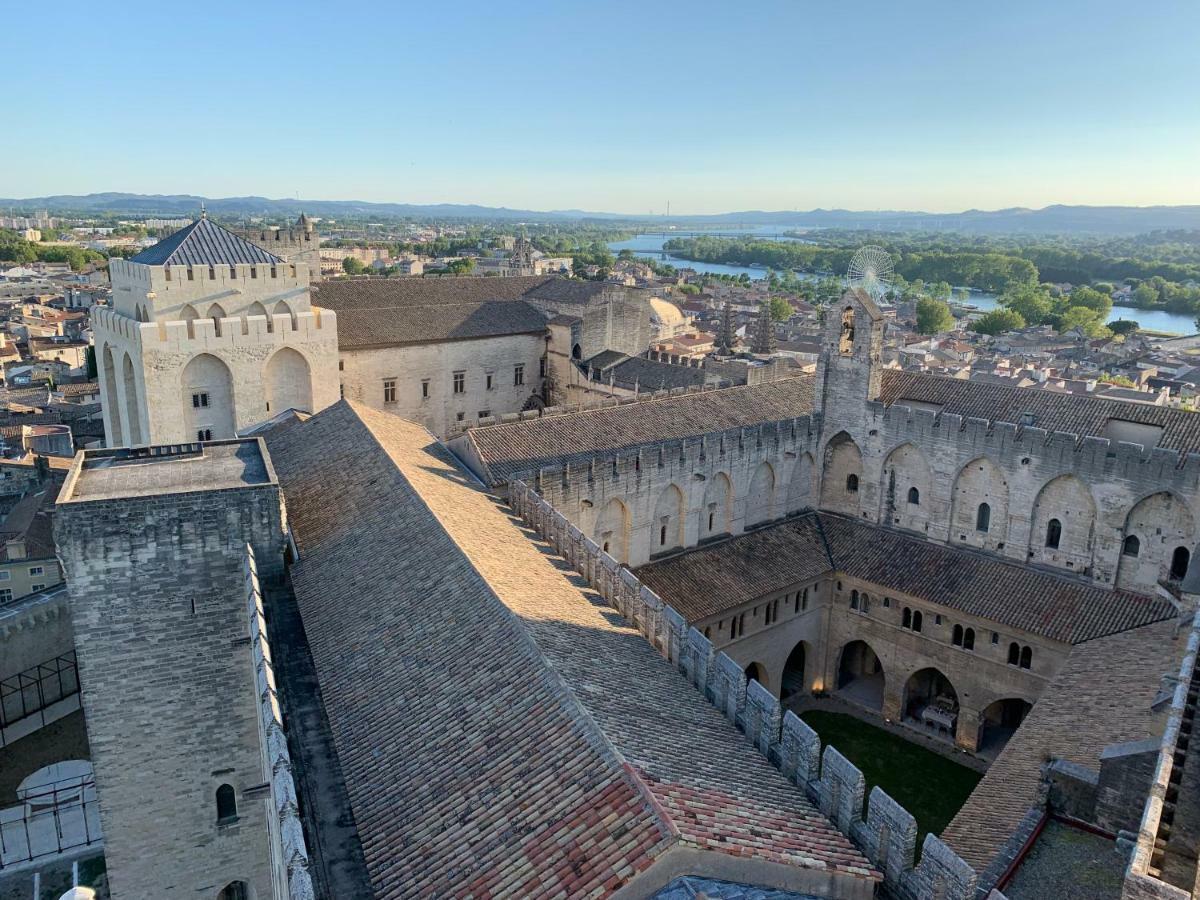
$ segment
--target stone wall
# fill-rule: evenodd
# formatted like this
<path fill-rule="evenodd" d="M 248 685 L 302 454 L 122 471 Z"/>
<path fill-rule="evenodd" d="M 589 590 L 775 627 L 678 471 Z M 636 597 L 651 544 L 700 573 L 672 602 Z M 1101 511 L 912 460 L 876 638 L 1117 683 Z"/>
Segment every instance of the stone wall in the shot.
<path fill-rule="evenodd" d="M 863 816 L 864 776 L 832 747 L 821 748 L 819 736 L 792 712 L 782 713 L 778 699 L 756 682 L 748 685 L 742 668 L 726 654 L 716 652 L 711 642 L 621 565 L 526 484 L 516 480 L 509 485 L 509 501 L 515 513 L 551 545 L 610 604 L 738 727 L 755 746 L 822 810 L 883 873 L 890 892 L 906 900 L 974 900 L 977 874 L 934 834 L 926 835 L 919 861 L 914 860 L 916 820 L 877 787 L 872 792 Z"/>
<path fill-rule="evenodd" d="M 544 392 L 540 369 L 547 344 L 543 334 L 517 334 L 488 338 L 341 351 L 339 372 L 344 397 L 421 424 L 439 438 L 480 421 L 482 412 L 488 419 L 521 412 L 533 396 Z M 454 394 L 454 372 L 464 372 L 464 394 Z M 395 380 L 396 400 L 385 400 L 384 380 Z M 522 367 L 522 384 L 516 384 L 515 368 Z M 428 383 L 427 394 L 423 391 L 422 382 Z M 487 387 L 489 374 L 493 385 Z"/>
<path fill-rule="evenodd" d="M 165 892 L 213 898 L 228 882 L 243 881 L 261 898 L 274 897 L 270 847 L 271 795 L 263 781 L 259 699 L 248 631 L 244 562 L 247 543 L 254 548 L 263 578 L 282 574 L 284 530 L 279 487 L 267 484 L 230 489 L 63 502 L 56 512 L 56 538 L 69 585 L 85 711 L 101 813 L 110 886 L 115 900 L 164 896 Z M 237 818 L 218 822 L 216 792 L 221 785 L 233 786 Z"/>

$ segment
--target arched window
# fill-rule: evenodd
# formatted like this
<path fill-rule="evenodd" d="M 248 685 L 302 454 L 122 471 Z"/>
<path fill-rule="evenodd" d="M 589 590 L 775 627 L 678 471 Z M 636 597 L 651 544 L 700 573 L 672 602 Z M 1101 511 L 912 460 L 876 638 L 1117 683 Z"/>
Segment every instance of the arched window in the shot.
<path fill-rule="evenodd" d="M 1138 557 L 1140 553 L 1140 539 L 1135 535 L 1128 535 L 1124 540 L 1122 553 L 1126 556 L 1133 557 Z"/>
<path fill-rule="evenodd" d="M 977 531 L 985 533 L 989 531 L 990 525 L 990 506 L 987 502 L 979 504 L 978 509 L 977 508 L 976 527 Z"/>
<path fill-rule="evenodd" d="M 667 538 L 667 527 L 665 524 L 660 527 L 660 546 L 665 546 Z"/>
<path fill-rule="evenodd" d="M 1031 667 L 1032 652 L 1030 647 L 1024 645 L 1020 652 L 1020 668 L 1026 669 L 1030 669 Z"/>
<path fill-rule="evenodd" d="M 846 479 L 846 490 L 849 492 L 857 492 L 858 490 L 859 480 L 857 474 L 849 474 Z"/>
<path fill-rule="evenodd" d="M 1008 653 L 1008 657 L 1007 661 L 1009 665 L 1018 665 L 1019 661 L 1020 649 L 1018 644 L 1014 642 L 1009 644 Z"/>
<path fill-rule="evenodd" d="M 1060 544 L 1062 529 L 1061 522 L 1056 518 L 1051 518 L 1047 526 L 1045 545 L 1048 548 L 1057 549 Z"/>
<path fill-rule="evenodd" d="M 920 494 L 918 488 L 914 487 L 909 487 L 907 498 L 908 503 L 911 505 L 919 505 L 920 501 Z"/>
<path fill-rule="evenodd" d="M 851 595 L 851 608 L 857 610 L 859 607 L 859 592 L 856 590 L 852 590 Z"/>
<path fill-rule="evenodd" d="M 952 638 L 952 644 L 955 646 L 963 646 L 963 630 L 962 626 L 956 624 L 953 629 Z"/>
<path fill-rule="evenodd" d="M 250 900 L 251 895 L 249 887 L 247 883 L 243 881 L 236 881 L 226 885 L 218 895 L 217 900 Z"/>
<path fill-rule="evenodd" d="M 864 592 L 860 596 L 860 608 L 864 613 L 869 611 L 870 598 L 868 594 Z"/>
<path fill-rule="evenodd" d="M 973 628 L 966 628 L 963 637 L 963 648 L 967 650 L 973 650 L 975 642 L 975 634 Z"/>
<path fill-rule="evenodd" d="M 912 630 L 915 632 L 922 632 L 922 613 L 919 611 L 914 611 L 912 619 Z"/>
<path fill-rule="evenodd" d="M 216 790 L 217 822 L 222 822 L 237 819 L 236 799 L 234 789 L 230 784 L 223 784 Z"/>
<path fill-rule="evenodd" d="M 848 306 L 843 312 L 842 317 L 840 338 L 839 341 L 839 353 L 842 355 L 851 355 L 853 351 L 853 347 L 855 334 L 854 312 L 853 308 Z"/>
<path fill-rule="evenodd" d="M 907 629 L 912 627 L 912 612 L 910 608 L 904 607 L 902 615 L 902 627 Z"/>
<path fill-rule="evenodd" d="M 1180 547 L 1176 548 L 1172 556 L 1171 566 L 1169 574 L 1170 580 L 1181 580 L 1186 575 L 1190 560 L 1190 551 L 1185 547 Z"/>
<path fill-rule="evenodd" d="M 572 350 L 572 358 L 578 360 L 582 359 L 582 352 L 580 344 L 574 344 Z"/>

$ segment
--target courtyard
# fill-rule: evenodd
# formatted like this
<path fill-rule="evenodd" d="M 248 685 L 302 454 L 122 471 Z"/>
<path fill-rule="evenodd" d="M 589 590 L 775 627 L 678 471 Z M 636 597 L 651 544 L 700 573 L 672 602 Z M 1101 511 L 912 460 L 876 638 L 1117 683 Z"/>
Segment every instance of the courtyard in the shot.
<path fill-rule="evenodd" d="M 819 734 L 823 746 L 832 745 L 864 773 L 867 793 L 877 785 L 916 817 L 918 828 L 917 849 L 927 833 L 940 834 L 958 811 L 981 778 L 982 774 L 930 750 L 921 747 L 885 730 L 848 714 L 808 708 L 799 715 Z"/>

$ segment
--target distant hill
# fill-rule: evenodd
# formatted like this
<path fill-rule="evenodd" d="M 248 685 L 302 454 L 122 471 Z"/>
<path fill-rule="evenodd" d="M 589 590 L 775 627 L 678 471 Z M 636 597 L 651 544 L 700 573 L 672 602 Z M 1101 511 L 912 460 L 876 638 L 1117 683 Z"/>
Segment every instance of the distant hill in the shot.
<path fill-rule="evenodd" d="M 673 216 L 669 221 L 672 226 L 698 225 L 751 226 L 951 231 L 993 234 L 1064 234 L 1069 233 L 1132 234 L 1165 229 L 1200 229 L 1200 206 L 1160 206 L 1146 207 L 1053 205 L 1038 209 L 971 210 L 948 214 L 913 211 L 855 211 L 842 209 L 799 211 L 746 211 L 700 216 Z M 297 216 L 301 211 L 326 218 L 365 217 L 451 220 L 556 221 L 600 220 L 665 225 L 666 218 L 573 210 L 540 211 L 454 204 L 418 204 L 276 199 L 257 197 L 206 198 L 193 195 L 150 195 L 127 193 L 100 193 L 84 195 L 63 195 L 22 199 L 0 199 L 0 210 L 47 209 L 58 213 L 181 216 L 195 215 L 203 203 L 214 215 L 229 218 Z"/>

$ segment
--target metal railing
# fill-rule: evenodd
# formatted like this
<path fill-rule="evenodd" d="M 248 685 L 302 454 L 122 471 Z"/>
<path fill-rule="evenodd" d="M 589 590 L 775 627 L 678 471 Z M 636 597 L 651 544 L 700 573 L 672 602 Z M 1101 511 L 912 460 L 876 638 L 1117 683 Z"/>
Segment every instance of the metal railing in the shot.
<path fill-rule="evenodd" d="M 20 805 L 0 809 L 0 871 L 14 865 L 57 855 L 82 847 L 102 843 L 98 803 L 93 776 L 89 774 L 51 783 L 25 792 Z"/>
<path fill-rule="evenodd" d="M 10 677 L 0 680 L 0 728 L 6 728 L 18 721 L 40 713 L 53 704 L 80 691 L 76 655 L 73 651 L 42 663 Z"/>

